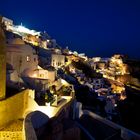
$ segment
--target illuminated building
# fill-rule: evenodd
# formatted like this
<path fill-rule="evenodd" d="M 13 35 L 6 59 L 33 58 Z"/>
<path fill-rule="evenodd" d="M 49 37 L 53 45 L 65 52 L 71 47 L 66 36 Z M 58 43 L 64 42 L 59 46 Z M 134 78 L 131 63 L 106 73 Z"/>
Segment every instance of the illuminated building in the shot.
<path fill-rule="evenodd" d="M 96 57 L 92 58 L 93 62 L 99 62 L 101 59 L 101 57 Z"/>
<path fill-rule="evenodd" d="M 43 79 L 46 80 L 44 79 L 51 81 L 51 82 L 55 81 L 56 75 L 56 70 L 51 68 L 46 69 L 42 69 L 42 68 L 38 66 L 37 69 L 34 69 L 30 70 L 32 69 L 28 69 L 24 72 L 24 76 L 38 79 Z"/>
<path fill-rule="evenodd" d="M 36 69 L 38 64 L 38 56 L 36 54 L 35 50 L 33 50 L 31 46 L 25 44 L 24 41 L 18 38 L 10 40 L 9 41 L 7 45 L 7 54 L 6 52 L 7 58 L 7 63 L 12 65 L 15 70 L 20 74 L 24 72 L 24 70 L 29 69 Z"/>
<path fill-rule="evenodd" d="M 35 30 L 31 30 L 21 25 L 17 25 L 15 26 L 11 26 L 11 30 L 14 32 L 22 35 L 23 34 L 27 34 L 37 36 L 35 35 L 39 36 L 40 34 L 40 32 L 36 32 Z"/>
<path fill-rule="evenodd" d="M 64 65 L 65 65 L 65 56 L 60 54 L 52 54 L 51 59 L 51 65 L 55 67 L 56 68 L 58 68 Z"/>
<path fill-rule="evenodd" d="M 22 37 L 24 41 L 31 44 L 35 46 L 39 46 L 41 43 L 41 41 L 39 37 L 34 35 L 26 34 L 28 35 L 25 35 Z"/>
<path fill-rule="evenodd" d="M 2 23 L 5 25 L 6 29 L 6 30 L 10 30 L 10 29 L 13 25 L 13 20 L 9 19 L 5 17 L 2 17 Z"/>

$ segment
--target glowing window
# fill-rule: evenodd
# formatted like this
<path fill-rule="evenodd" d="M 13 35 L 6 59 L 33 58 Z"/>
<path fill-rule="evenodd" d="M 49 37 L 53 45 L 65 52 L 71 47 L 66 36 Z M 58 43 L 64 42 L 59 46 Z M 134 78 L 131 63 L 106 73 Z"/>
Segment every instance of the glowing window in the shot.
<path fill-rule="evenodd" d="M 40 77 L 44 77 L 44 74 L 40 74 Z"/>
<path fill-rule="evenodd" d="M 26 58 L 27 62 L 30 62 L 30 56 L 28 54 Z"/>

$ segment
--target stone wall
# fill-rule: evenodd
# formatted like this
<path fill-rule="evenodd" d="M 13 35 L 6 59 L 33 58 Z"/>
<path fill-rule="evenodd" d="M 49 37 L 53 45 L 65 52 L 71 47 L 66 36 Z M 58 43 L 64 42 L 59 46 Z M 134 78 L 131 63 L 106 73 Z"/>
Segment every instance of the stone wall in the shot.
<path fill-rule="evenodd" d="M 5 87 L 6 79 L 6 49 L 5 40 L 5 36 L 3 31 L 1 27 L 2 25 L 1 26 L 2 18 L 0 15 L 0 99 L 4 99 L 5 97 L 5 93 L 6 85 Z"/>
<path fill-rule="evenodd" d="M 18 140 L 25 139 L 25 130 L 24 125 L 23 125 L 21 130 L 15 130 L 15 128 L 11 129 L 9 127 L 10 124 L 15 121 L 21 119 L 19 120 L 24 120 L 25 117 L 28 113 L 33 111 L 37 109 L 38 105 L 37 104 L 34 100 L 34 91 L 30 90 L 25 90 L 15 95 L 4 100 L 0 101 L 0 130 L 1 128 L 0 135 L 0 140 Z M 6 128 L 7 127 L 11 130 L 5 130 Z"/>
<path fill-rule="evenodd" d="M 31 110 L 29 111 L 35 110 L 34 107 L 35 109 L 37 105 L 30 95 L 32 91 L 30 90 L 26 90 L 22 91 L 22 92 L 15 95 L 4 100 L 0 101 L 0 129 L 4 127 L 9 123 L 15 120 L 19 119 L 23 119 L 25 114 L 26 110 Z M 32 102 L 29 101 L 33 100 L 32 101 Z"/>
<path fill-rule="evenodd" d="M 115 122 L 112 122 L 104 118 L 103 118 L 100 116 L 88 110 L 83 110 L 83 115 L 88 115 L 96 120 L 100 121 L 100 122 L 105 124 L 115 129 L 117 129 L 121 131 L 121 138 L 125 140 L 139 140 L 140 139 L 140 135 L 126 128 L 114 123 Z"/>

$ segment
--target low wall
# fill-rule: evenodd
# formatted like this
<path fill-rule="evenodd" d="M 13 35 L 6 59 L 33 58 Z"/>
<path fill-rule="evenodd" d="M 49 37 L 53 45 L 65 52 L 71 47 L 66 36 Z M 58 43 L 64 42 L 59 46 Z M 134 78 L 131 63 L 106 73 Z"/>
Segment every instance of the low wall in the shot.
<path fill-rule="evenodd" d="M 39 107 L 36 111 L 28 113 L 24 121 L 24 128 L 25 134 L 24 132 L 25 136 L 24 139 L 27 140 L 37 140 L 37 135 L 36 137 L 35 129 L 40 128 L 40 131 L 38 131 L 38 135 L 42 135 L 40 134 L 42 133 L 44 129 L 43 130 L 42 126 L 46 125 L 49 120 L 49 116 L 50 118 L 53 117 L 58 117 L 58 120 L 60 120 L 64 117 L 68 117 L 69 115 L 70 108 L 72 101 L 71 103 L 71 99 L 69 99 L 68 102 L 67 102 L 63 104 L 59 106 L 61 107 L 52 107 L 52 106 L 47 109 L 47 106 L 44 106 L 41 110 Z M 50 113 L 45 113 L 47 110 L 48 112 L 50 108 L 52 112 L 52 114 L 48 115 L 46 115 Z M 39 116 L 39 120 L 38 118 Z M 57 109 L 54 109 L 55 108 Z"/>
<path fill-rule="evenodd" d="M 112 122 L 96 114 L 92 112 L 87 110 L 83 110 L 82 112 L 84 112 L 81 114 L 85 114 L 90 116 L 97 120 L 110 126 L 116 129 L 120 129 L 121 131 L 121 137 L 126 140 L 133 140 L 131 139 L 136 140 L 140 139 L 140 135 L 126 128 Z"/>
<path fill-rule="evenodd" d="M 42 126 L 46 125 L 49 120 L 49 117 L 43 113 L 39 111 L 34 111 L 36 112 L 32 112 L 27 115 L 24 121 L 25 133 L 25 139 L 28 140 L 37 140 L 37 138 L 36 134 L 35 129 L 40 129 L 40 131 L 38 131 L 38 135 L 41 135 L 44 130 L 42 127 Z"/>
<path fill-rule="evenodd" d="M 37 106 L 38 107 L 37 103 L 33 100 L 34 96 L 32 95 L 34 95 L 34 91 L 30 90 L 25 90 L 15 95 L 4 100 L 0 101 L 0 129 L 4 128 L 6 125 L 15 120 L 22 119 L 24 119 L 25 116 L 27 111 L 31 111 L 29 112 L 36 110 Z"/>
<path fill-rule="evenodd" d="M 115 129 L 120 129 L 121 131 L 121 137 L 126 140 L 133 140 L 131 139 L 135 140 L 139 140 L 140 139 L 140 135 L 126 128 L 121 126 L 106 119 L 88 110 L 82 110 L 82 103 L 78 102 L 75 104 L 75 118 L 79 118 L 83 115 L 86 114 L 84 115 L 88 115 L 97 120 L 108 125 L 109 126 Z"/>
<path fill-rule="evenodd" d="M 37 137 L 32 123 L 31 118 L 33 114 L 31 113 L 32 114 L 28 114 L 25 119 L 24 122 L 24 133 L 25 131 L 24 139 L 27 140 L 37 140 Z"/>
<path fill-rule="evenodd" d="M 29 102 L 30 98 L 34 98 L 33 97 L 34 92 L 31 90 L 25 90 L 15 95 L 4 100 L 0 101 L 0 129 L 2 129 L 1 131 L 0 132 L 0 140 L 19 140 L 24 139 L 24 128 L 20 131 L 7 130 L 8 131 L 3 130 L 3 127 L 4 128 L 11 124 L 11 122 L 14 122 L 15 120 L 22 119 L 24 118 L 25 110 L 27 110 L 27 108 L 31 108 L 31 104 Z"/>
<path fill-rule="evenodd" d="M 0 101 L 0 128 L 3 128 L 5 125 L 14 120 L 21 119 L 23 117 L 24 107 L 25 107 L 24 103 L 28 96 L 29 90 L 26 90 L 22 91 L 22 92 L 15 95 L 4 100 Z"/>

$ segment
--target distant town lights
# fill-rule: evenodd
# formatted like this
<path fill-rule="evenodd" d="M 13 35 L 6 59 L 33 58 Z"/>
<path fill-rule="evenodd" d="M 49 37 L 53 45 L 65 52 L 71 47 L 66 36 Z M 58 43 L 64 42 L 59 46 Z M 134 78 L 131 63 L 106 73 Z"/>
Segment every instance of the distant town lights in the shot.
<path fill-rule="evenodd" d="M 48 44 L 50 41 L 51 40 L 47 40 Z"/>

